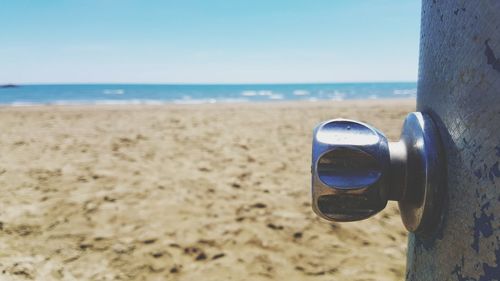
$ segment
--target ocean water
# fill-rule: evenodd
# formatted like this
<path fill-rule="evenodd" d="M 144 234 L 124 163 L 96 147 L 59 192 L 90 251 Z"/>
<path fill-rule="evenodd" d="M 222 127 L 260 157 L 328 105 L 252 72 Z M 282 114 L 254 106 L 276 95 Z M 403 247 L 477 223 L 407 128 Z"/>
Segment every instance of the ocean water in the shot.
<path fill-rule="evenodd" d="M 232 85 L 176 85 L 132 84 L 86 84 L 80 85 L 76 84 L 66 85 L 24 85 L 14 88 L 0 88 L 0 105 L 22 106 L 37 105 L 69 105 L 92 104 L 156 104 L 173 103 L 188 104 L 211 103 L 246 102 L 300 101 L 344 100 L 361 99 L 414 98 L 416 94 L 416 83 L 334 83 L 330 84 L 264 84 Z"/>

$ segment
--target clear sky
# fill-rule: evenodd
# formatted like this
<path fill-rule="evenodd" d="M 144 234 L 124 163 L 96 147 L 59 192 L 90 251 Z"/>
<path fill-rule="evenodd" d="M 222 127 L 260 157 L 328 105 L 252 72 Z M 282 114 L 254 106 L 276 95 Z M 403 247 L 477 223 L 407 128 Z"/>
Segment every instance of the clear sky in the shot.
<path fill-rule="evenodd" d="M 417 77 L 420 10 L 420 0 L 146 0 L 0 0 L 0 83 L 250 83 L 400 81 L 416 81 Z"/>

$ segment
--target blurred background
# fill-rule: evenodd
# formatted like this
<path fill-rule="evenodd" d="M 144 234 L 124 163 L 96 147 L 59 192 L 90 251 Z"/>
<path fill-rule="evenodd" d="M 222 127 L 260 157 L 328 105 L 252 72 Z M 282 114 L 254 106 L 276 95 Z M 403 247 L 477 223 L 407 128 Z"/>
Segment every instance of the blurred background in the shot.
<path fill-rule="evenodd" d="M 365 121 L 381 129 L 392 139 L 398 136 L 404 115 L 414 110 L 418 67 L 420 0 L 328 1 L 279 0 L 273 1 L 212 1 L 60 0 L 54 1 L 0 0 L 0 186 L 3 192 L 0 198 L 0 279 L 19 280 L 403 280 L 407 237 L 394 204 L 374 217 L 356 224 L 327 223 L 314 216 L 310 204 L 310 147 L 312 128 L 322 120 L 340 117 Z"/>

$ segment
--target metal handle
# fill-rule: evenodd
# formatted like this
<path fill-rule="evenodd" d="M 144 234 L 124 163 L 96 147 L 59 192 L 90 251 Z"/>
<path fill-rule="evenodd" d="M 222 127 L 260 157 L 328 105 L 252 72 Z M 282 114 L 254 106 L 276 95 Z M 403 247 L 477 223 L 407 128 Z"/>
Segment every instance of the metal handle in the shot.
<path fill-rule="evenodd" d="M 429 116 L 418 112 L 408 114 L 399 142 L 388 142 L 386 137 L 378 130 L 362 122 L 343 119 L 336 119 L 324 122 L 317 126 L 313 136 L 312 159 L 312 183 L 313 209 L 320 216 L 331 221 L 355 221 L 365 219 L 376 214 L 385 208 L 388 200 L 398 201 L 403 222 L 409 231 L 422 233 L 432 231 L 439 220 L 439 206 L 441 202 L 444 184 L 444 167 L 439 138 L 437 129 Z"/>

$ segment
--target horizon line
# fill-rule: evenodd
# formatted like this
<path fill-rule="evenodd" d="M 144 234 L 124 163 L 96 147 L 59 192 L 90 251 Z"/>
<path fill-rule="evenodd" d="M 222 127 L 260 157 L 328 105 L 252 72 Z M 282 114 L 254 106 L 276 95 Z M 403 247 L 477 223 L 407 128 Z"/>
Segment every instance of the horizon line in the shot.
<path fill-rule="evenodd" d="M 223 85 L 295 85 L 318 84 L 380 84 L 403 83 L 417 83 L 418 81 L 405 80 L 407 81 L 398 80 L 394 81 L 389 80 L 385 81 L 340 81 L 336 82 L 328 81 L 306 82 L 225 82 L 162 82 L 31 82 L 23 83 L 25 82 L 17 83 L 8 82 L 6 83 L 0 83 L 0 85 L 32 86 L 39 85 L 177 85 L 181 86 L 186 85 L 200 85 L 207 86 L 214 85 L 212 86 Z"/>

